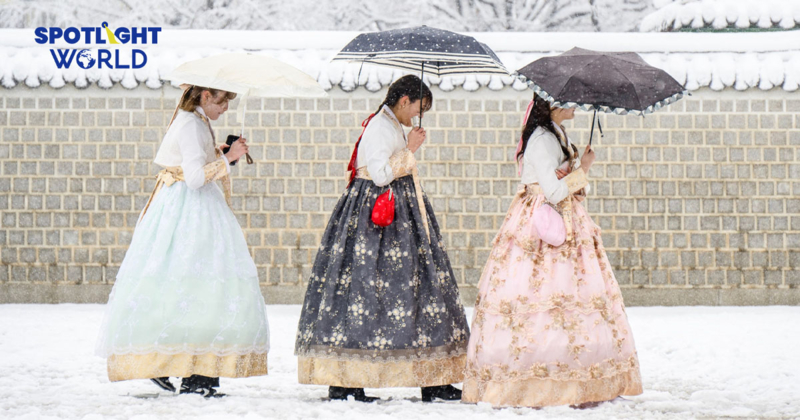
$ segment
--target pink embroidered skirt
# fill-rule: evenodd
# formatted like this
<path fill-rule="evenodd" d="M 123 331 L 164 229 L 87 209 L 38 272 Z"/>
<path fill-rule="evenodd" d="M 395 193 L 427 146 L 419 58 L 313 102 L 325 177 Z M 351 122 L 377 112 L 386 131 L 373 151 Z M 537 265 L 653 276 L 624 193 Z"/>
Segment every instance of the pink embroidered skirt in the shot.
<path fill-rule="evenodd" d="M 537 407 L 611 400 L 620 395 L 637 395 L 643 392 L 633 337 L 624 308 L 622 296 L 603 247 L 599 229 L 579 202 L 572 198 L 571 218 L 573 237 L 557 248 L 538 240 L 532 217 L 534 210 L 544 202 L 544 196 L 533 191 L 531 187 L 523 187 L 514 199 L 499 233 L 494 240 L 491 254 L 482 274 L 468 349 L 463 402 L 488 402 L 495 406 L 520 406 Z"/>

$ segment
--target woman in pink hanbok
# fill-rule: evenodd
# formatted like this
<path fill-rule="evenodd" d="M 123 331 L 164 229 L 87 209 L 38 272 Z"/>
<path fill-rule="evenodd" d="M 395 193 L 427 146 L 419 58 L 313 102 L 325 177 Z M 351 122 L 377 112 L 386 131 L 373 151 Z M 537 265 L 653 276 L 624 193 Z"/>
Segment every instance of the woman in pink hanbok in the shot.
<path fill-rule="evenodd" d="M 521 168 L 522 184 L 509 209 L 481 277 L 469 344 L 463 394 L 464 402 L 487 402 L 495 406 L 517 406 L 538 407 L 558 405 L 585 407 L 623 395 L 639 395 L 642 391 L 638 360 L 621 293 L 603 246 L 599 229 L 581 204 L 588 184 L 587 173 L 595 157 L 590 145 L 581 158 L 560 123 L 574 117 L 574 109 L 553 108 L 541 97 L 535 95 L 529 107 L 516 156 Z M 542 205 L 553 205 L 562 216 L 566 227 L 566 241 L 558 247 L 541 241 L 534 223 L 534 211 Z"/>

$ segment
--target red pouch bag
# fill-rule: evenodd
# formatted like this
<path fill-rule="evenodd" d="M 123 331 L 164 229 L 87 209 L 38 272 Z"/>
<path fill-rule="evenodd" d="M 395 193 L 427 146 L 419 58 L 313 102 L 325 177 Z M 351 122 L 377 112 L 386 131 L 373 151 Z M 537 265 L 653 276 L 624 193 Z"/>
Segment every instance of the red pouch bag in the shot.
<path fill-rule="evenodd" d="M 382 194 L 377 198 L 373 208 L 371 219 L 377 226 L 385 227 L 391 224 L 394 220 L 395 206 L 395 201 L 391 187 L 389 190 Z"/>

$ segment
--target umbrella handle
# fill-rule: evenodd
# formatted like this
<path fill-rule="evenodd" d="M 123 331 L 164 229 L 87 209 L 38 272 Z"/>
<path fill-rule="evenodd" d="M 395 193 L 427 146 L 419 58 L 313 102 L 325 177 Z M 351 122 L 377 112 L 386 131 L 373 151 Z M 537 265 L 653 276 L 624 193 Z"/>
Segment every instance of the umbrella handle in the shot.
<path fill-rule="evenodd" d="M 589 146 L 593 145 L 592 144 L 593 135 L 595 123 L 596 120 L 596 123 L 600 132 L 601 138 L 605 137 L 604 136 L 604 135 L 601 123 L 599 118 L 597 118 L 597 109 L 595 109 L 594 112 L 593 116 L 591 129 L 590 134 Z"/>
<path fill-rule="evenodd" d="M 604 135 L 600 119 L 598 117 L 597 121 L 597 125 L 600 133 L 601 138 L 604 138 Z"/>
<path fill-rule="evenodd" d="M 246 99 L 247 99 L 245 95 L 243 95 L 241 99 L 242 102 L 243 100 L 243 107 L 241 119 L 241 133 L 240 138 L 244 137 L 244 122 L 246 113 L 247 105 Z M 253 164 L 254 162 L 249 153 L 245 153 L 246 161 L 249 164 Z"/>
<path fill-rule="evenodd" d="M 422 96 L 423 91 L 423 87 L 424 81 L 423 83 L 424 73 L 424 60 L 421 65 L 420 86 L 420 107 L 419 124 L 419 128 L 422 128 L 423 110 L 423 94 Z"/>

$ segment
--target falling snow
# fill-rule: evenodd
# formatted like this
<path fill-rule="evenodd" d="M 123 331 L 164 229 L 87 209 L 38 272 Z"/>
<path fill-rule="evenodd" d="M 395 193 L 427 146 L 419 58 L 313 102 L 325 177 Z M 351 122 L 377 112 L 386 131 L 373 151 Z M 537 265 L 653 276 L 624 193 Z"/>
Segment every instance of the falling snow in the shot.
<path fill-rule="evenodd" d="M 106 0 L 99 3 L 95 0 L 2 0 L 0 4 L 0 28 L 30 28 L 40 26 L 95 26 L 104 21 L 120 26 L 158 26 L 166 28 L 249 30 L 336 30 L 371 31 L 392 29 L 426 24 L 456 31 L 634 31 L 645 14 L 654 10 L 650 0 L 532 0 L 511 2 L 507 0 L 421 0 L 410 2 L 400 2 L 393 0 L 316 0 L 312 1 L 252 0 L 170 0 Z"/>

